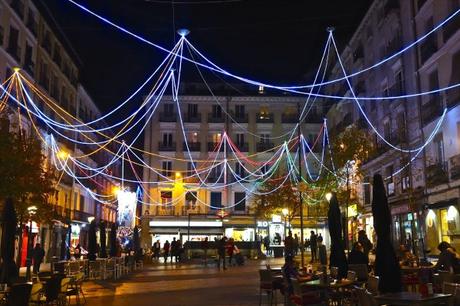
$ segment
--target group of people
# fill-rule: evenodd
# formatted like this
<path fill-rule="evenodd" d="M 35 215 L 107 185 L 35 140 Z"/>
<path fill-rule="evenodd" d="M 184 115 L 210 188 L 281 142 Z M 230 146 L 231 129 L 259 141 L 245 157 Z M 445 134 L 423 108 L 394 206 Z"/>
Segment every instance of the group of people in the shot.
<path fill-rule="evenodd" d="M 184 249 L 181 240 L 177 240 L 174 236 L 171 244 L 167 239 L 161 248 L 161 242 L 158 240 L 154 243 L 151 249 L 152 259 L 159 261 L 161 254 L 163 257 L 166 264 L 170 256 L 170 262 L 173 262 L 173 258 L 176 263 L 181 262 L 181 258 L 184 252 Z"/>
<path fill-rule="evenodd" d="M 233 258 L 235 257 L 236 262 L 238 265 L 242 265 L 244 260 L 238 247 L 236 246 L 233 238 L 228 239 L 228 238 L 224 236 L 219 240 L 216 241 L 216 247 L 218 255 L 218 259 L 217 266 L 220 270 L 221 264 L 224 270 L 226 270 L 226 257 L 228 257 L 228 264 L 229 266 L 233 265 Z"/>

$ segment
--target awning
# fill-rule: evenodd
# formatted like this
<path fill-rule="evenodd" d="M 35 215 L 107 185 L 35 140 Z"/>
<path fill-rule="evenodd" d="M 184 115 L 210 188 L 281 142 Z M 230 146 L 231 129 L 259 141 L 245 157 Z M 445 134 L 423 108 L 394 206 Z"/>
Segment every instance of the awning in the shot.
<path fill-rule="evenodd" d="M 448 207 L 452 205 L 458 205 L 459 201 L 459 199 L 457 198 L 454 198 L 442 201 L 441 201 L 431 204 L 425 204 L 425 208 L 428 209 L 437 209 L 444 208 Z"/>

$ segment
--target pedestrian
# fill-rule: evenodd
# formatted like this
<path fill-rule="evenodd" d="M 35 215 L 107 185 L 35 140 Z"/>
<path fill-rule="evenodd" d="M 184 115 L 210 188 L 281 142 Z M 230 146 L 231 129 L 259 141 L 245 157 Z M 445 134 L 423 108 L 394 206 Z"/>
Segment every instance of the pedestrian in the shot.
<path fill-rule="evenodd" d="M 289 230 L 288 235 L 289 236 L 285 237 L 284 245 L 285 243 L 285 257 L 289 256 L 293 256 L 294 244 L 294 239 L 292 236 L 292 232 L 290 231 Z"/>
<path fill-rule="evenodd" d="M 363 247 L 359 242 L 355 242 L 353 245 L 352 249 L 348 255 L 348 264 L 365 264 L 367 267 L 369 263 L 368 258 L 368 257 L 365 256 Z"/>
<path fill-rule="evenodd" d="M 232 265 L 232 261 L 234 252 L 235 245 L 234 243 L 234 239 L 232 238 L 228 239 L 228 240 L 226 244 L 226 251 L 229 258 L 228 263 L 229 267 L 230 266 Z"/>
<path fill-rule="evenodd" d="M 153 258 L 157 260 L 158 262 L 159 260 L 161 249 L 161 245 L 159 240 L 158 240 L 154 243 L 153 248 Z"/>
<path fill-rule="evenodd" d="M 227 239 L 224 235 L 217 243 L 218 262 L 218 267 L 220 270 L 220 265 L 222 261 L 223 267 L 223 269 L 226 270 L 226 264 L 225 260 L 226 246 Z"/>
<path fill-rule="evenodd" d="M 170 248 L 170 244 L 168 240 L 166 240 L 163 246 L 163 250 L 164 254 L 163 253 L 164 259 L 164 263 L 167 263 L 168 255 L 169 257 Z"/>
<path fill-rule="evenodd" d="M 182 243 L 180 239 L 176 241 L 176 249 L 175 258 L 176 262 L 180 262 L 181 260 L 181 255 L 183 250 L 182 245 Z"/>
<path fill-rule="evenodd" d="M 312 256 L 311 263 L 316 262 L 317 258 L 317 237 L 314 231 L 311 231 L 310 238 L 310 244 L 311 252 Z"/>
<path fill-rule="evenodd" d="M 318 255 L 320 264 L 324 266 L 327 266 L 327 256 L 326 247 L 323 243 L 323 238 L 320 236 L 318 236 Z"/>
<path fill-rule="evenodd" d="M 297 234 L 294 234 L 294 246 L 293 244 L 294 250 L 294 254 L 297 255 L 298 255 L 299 245 L 299 238 Z"/>
<path fill-rule="evenodd" d="M 81 248 L 80 244 L 77 244 L 77 245 L 74 250 L 74 256 L 76 260 L 79 260 L 81 257 Z"/>
<path fill-rule="evenodd" d="M 323 238 L 321 233 L 320 232 L 317 238 L 317 242 L 320 243 L 318 242 L 323 242 Z"/>
<path fill-rule="evenodd" d="M 448 242 L 443 241 L 438 245 L 438 249 L 441 253 L 439 254 L 439 258 L 434 268 L 436 270 L 449 271 L 456 274 L 460 272 L 460 265 L 459 260 L 460 256 L 452 246 Z"/>
<path fill-rule="evenodd" d="M 40 266 L 42 262 L 45 255 L 45 251 L 44 250 L 41 246 L 40 243 L 36 243 L 35 247 L 32 252 L 33 258 L 33 272 L 34 274 L 38 274 L 40 271 Z"/>
<path fill-rule="evenodd" d="M 264 237 L 263 242 L 266 252 L 267 257 L 268 256 L 271 255 L 270 248 L 270 239 L 268 235 Z"/>
<path fill-rule="evenodd" d="M 207 254 L 209 246 L 208 237 L 204 237 L 206 238 L 201 242 L 201 247 L 203 251 L 204 255 L 204 264 L 206 267 L 207 263 Z"/>
<path fill-rule="evenodd" d="M 362 245 L 363 249 L 363 251 L 366 257 L 369 258 L 369 254 L 373 247 L 373 245 L 370 240 L 369 240 L 365 231 L 364 230 L 360 230 L 358 233 L 358 242 Z"/>
<path fill-rule="evenodd" d="M 170 245 L 170 250 L 171 264 L 173 261 L 173 256 L 175 259 L 177 252 L 177 242 L 175 237 L 173 237 L 173 239 Z"/>

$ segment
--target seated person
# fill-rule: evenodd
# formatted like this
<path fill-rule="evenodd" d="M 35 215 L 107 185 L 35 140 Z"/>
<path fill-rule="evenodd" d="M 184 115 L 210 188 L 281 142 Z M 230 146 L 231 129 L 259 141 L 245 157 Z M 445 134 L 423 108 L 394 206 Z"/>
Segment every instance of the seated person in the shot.
<path fill-rule="evenodd" d="M 293 290 L 291 280 L 292 278 L 296 278 L 299 282 L 304 282 L 308 281 L 312 279 L 311 275 L 304 275 L 300 274 L 295 265 L 294 261 L 293 256 L 286 256 L 284 266 L 282 267 L 283 277 L 287 280 L 288 288 L 288 294 L 292 294 Z"/>
<path fill-rule="evenodd" d="M 369 262 L 368 258 L 364 253 L 364 249 L 360 242 L 355 242 L 348 256 L 348 264 L 364 264 L 368 266 Z"/>
<path fill-rule="evenodd" d="M 450 271 L 454 273 L 460 273 L 460 267 L 459 260 L 460 256 L 452 246 L 448 242 L 443 241 L 438 245 L 438 249 L 442 253 L 440 253 L 438 261 L 434 268 L 435 270 Z"/>

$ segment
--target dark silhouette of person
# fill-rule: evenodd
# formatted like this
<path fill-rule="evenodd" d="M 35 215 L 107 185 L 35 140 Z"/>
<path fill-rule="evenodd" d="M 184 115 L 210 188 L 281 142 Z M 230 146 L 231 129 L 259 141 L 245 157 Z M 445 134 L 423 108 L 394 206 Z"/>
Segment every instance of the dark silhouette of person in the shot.
<path fill-rule="evenodd" d="M 226 271 L 226 264 L 225 260 L 226 246 L 227 239 L 225 236 L 217 242 L 218 263 L 217 266 L 220 270 L 220 265 L 222 260 L 222 262 L 224 271 L 225 269 Z"/>
<path fill-rule="evenodd" d="M 34 248 L 32 253 L 33 257 L 33 273 L 36 274 L 40 272 L 40 266 L 43 261 L 44 255 L 45 257 L 45 252 L 43 248 L 41 247 L 40 243 L 37 243 Z"/>
<path fill-rule="evenodd" d="M 163 250 L 164 254 L 163 253 L 164 258 L 164 262 L 167 263 L 168 255 L 169 257 L 170 248 L 170 244 L 168 240 L 166 240 L 163 246 Z"/>
<path fill-rule="evenodd" d="M 317 259 L 317 237 L 314 231 L 311 231 L 310 238 L 310 244 L 311 252 L 312 256 L 311 263 L 315 262 Z"/>

